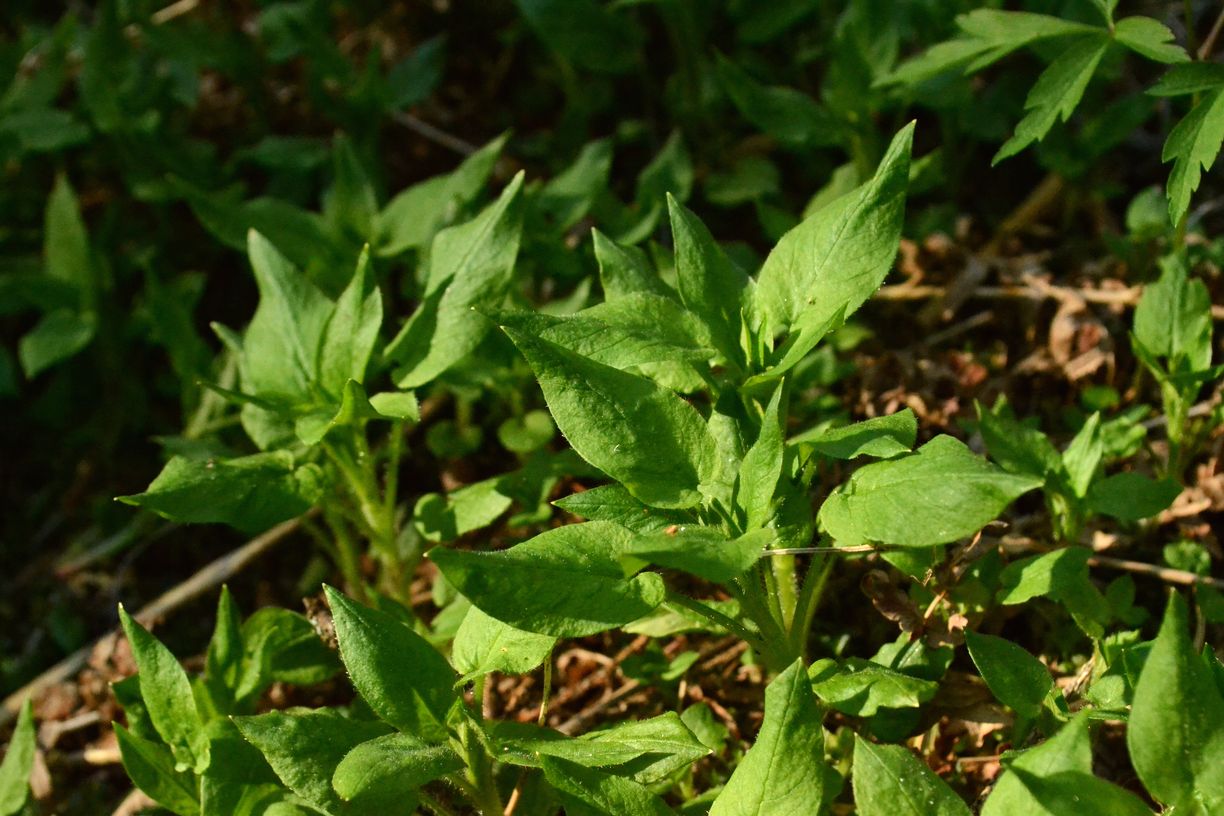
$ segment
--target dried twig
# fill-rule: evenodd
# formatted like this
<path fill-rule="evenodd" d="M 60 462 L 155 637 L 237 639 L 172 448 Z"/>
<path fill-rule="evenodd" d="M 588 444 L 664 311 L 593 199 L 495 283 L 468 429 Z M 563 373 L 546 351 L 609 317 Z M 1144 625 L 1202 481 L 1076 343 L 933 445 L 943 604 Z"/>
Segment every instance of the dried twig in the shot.
<path fill-rule="evenodd" d="M 225 582 L 297 529 L 305 518 L 318 511 L 313 510 L 301 517 L 284 522 L 257 536 L 237 549 L 211 562 L 185 581 L 169 590 L 139 610 L 134 616 L 146 625 Z M 0 729 L 14 719 L 25 699 L 34 697 L 50 686 L 67 680 L 86 665 L 96 646 L 107 638 L 118 636 L 120 630 L 116 628 L 56 664 L 20 689 L 6 697 L 0 710 Z"/>
<path fill-rule="evenodd" d="M 1137 305 L 1142 293 L 1142 287 L 1131 287 L 1124 289 L 1097 289 L 1068 287 L 1049 284 L 1043 285 L 1025 284 L 1023 285 L 979 286 L 972 290 L 969 297 L 993 300 L 1023 299 L 1032 300 L 1062 299 L 1070 297 L 1078 297 L 1089 303 L 1133 308 Z M 948 287 L 922 284 L 913 285 L 895 284 L 882 287 L 872 296 L 878 300 L 903 301 L 942 298 Z M 1212 305 L 1212 317 L 1216 320 L 1224 320 L 1224 305 Z"/>
<path fill-rule="evenodd" d="M 392 114 L 393 120 L 427 139 L 464 156 L 470 156 L 478 150 L 476 146 L 459 137 L 453 135 L 409 113 L 401 111 Z"/>
<path fill-rule="evenodd" d="M 1166 582 L 1183 585 L 1201 585 L 1224 589 L 1224 580 L 1207 576 L 1202 576 L 1188 571 L 1156 566 L 1148 563 L 1105 556 L 1094 556 L 1088 558 L 1089 565 L 1122 570 L 1139 574 L 1143 574 L 1158 578 Z"/>

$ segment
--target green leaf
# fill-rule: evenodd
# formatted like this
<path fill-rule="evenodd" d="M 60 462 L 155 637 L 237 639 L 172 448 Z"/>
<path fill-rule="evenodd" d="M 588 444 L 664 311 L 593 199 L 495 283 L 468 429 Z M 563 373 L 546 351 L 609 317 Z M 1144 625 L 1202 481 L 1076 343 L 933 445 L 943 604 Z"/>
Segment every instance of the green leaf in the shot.
<path fill-rule="evenodd" d="M 256 312 L 244 335 L 241 369 L 243 390 L 259 397 L 307 399 L 310 394 L 310 383 L 315 380 L 317 356 L 321 338 L 334 309 L 333 303 L 263 236 L 252 230 L 248 236 L 248 250 L 260 297 Z"/>
<path fill-rule="evenodd" d="M 1203 171 L 1210 170 L 1224 142 L 1224 88 L 1206 92 L 1194 107 L 1169 133 L 1162 151 L 1162 162 L 1174 161 L 1167 185 L 1170 221 L 1177 225 L 1188 211 L 1191 195 L 1198 189 Z"/>
<path fill-rule="evenodd" d="M 415 46 L 409 55 L 395 64 L 388 72 L 386 78 L 387 105 L 390 110 L 401 110 L 415 106 L 428 98 L 441 81 L 445 69 L 446 35 L 437 35 Z"/>
<path fill-rule="evenodd" d="M 509 451 L 523 455 L 545 448 L 556 436 L 556 427 L 547 411 L 539 410 L 531 410 L 520 416 L 509 417 L 498 426 L 497 434 L 499 442 Z"/>
<path fill-rule="evenodd" d="M 1066 810 L 1048 810 L 1043 799 L 1038 799 L 1025 783 L 1024 778 L 1012 772 L 1019 771 L 1031 777 L 1051 777 L 1066 772 L 1088 775 L 1092 772 L 1092 747 L 1087 713 L 1081 713 L 1044 743 L 1024 751 L 1013 760 L 999 779 L 982 809 L 982 816 L 1011 816 L 1015 814 L 1032 814 L 1036 816 L 1064 816 Z"/>
<path fill-rule="evenodd" d="M 787 441 L 792 445 L 810 445 L 819 453 L 830 458 L 850 460 L 863 456 L 885 459 L 893 458 L 911 452 L 917 436 L 917 420 L 912 410 L 907 408 L 890 415 L 877 417 L 845 426 L 832 428 L 821 426 L 802 433 Z"/>
<path fill-rule="evenodd" d="M 882 81 L 888 83 L 917 84 L 954 69 L 963 68 L 968 73 L 980 70 L 1022 47 L 1044 40 L 1071 36 L 1103 33 L 1101 28 L 1063 20 L 1049 15 L 989 9 L 978 9 L 956 17 L 956 23 L 963 33 L 956 38 L 934 46 L 924 53 L 904 63 Z"/>
<path fill-rule="evenodd" d="M 672 299 L 644 293 L 636 293 L 614 301 L 584 310 L 574 315 L 561 317 L 532 312 L 518 313 L 498 313 L 492 316 L 503 326 L 550 342 L 598 363 L 622 370 L 650 363 L 679 360 L 705 362 L 715 355 L 695 317 Z"/>
<path fill-rule="evenodd" d="M 568 816 L 674 816 L 674 811 L 645 786 L 627 778 L 551 757 L 540 760 L 545 776 L 564 802 Z"/>
<path fill-rule="evenodd" d="M 907 547 L 922 547 L 952 542 L 976 533 L 1020 495 L 1041 485 L 1041 481 L 1029 476 L 1006 473 L 972 453 L 964 444 L 949 436 L 938 436 L 912 454 L 863 466 L 827 498 L 817 517 L 822 527 L 842 546 L 872 541 Z"/>
<path fill-rule="evenodd" d="M 997 602 L 1006 605 L 1022 604 L 1036 597 L 1048 597 L 1063 604 L 1086 632 L 1095 637 L 1103 635 L 1103 626 L 1111 620 L 1110 605 L 1089 578 L 1087 562 L 1092 552 L 1085 547 L 1070 546 L 1047 553 L 1024 558 L 1009 564 L 999 576 L 1000 590 Z"/>
<path fill-rule="evenodd" d="M 1176 65 L 1161 75 L 1153 87 L 1148 90 L 1149 95 L 1164 97 L 1197 94 L 1217 90 L 1224 85 L 1224 64 L 1195 61 Z"/>
<path fill-rule="evenodd" d="M 179 770 L 193 769 L 198 773 L 203 771 L 209 763 L 208 741 L 187 674 L 173 654 L 119 605 L 119 617 L 139 673 L 141 695 L 151 720 L 158 733 L 173 752 Z"/>
<path fill-rule="evenodd" d="M 270 712 L 259 716 L 234 718 L 234 722 L 244 737 L 259 750 L 285 786 L 311 805 L 329 813 L 343 812 L 344 803 L 333 790 L 332 779 L 337 767 L 347 754 L 358 745 L 387 734 L 389 728 L 380 722 L 353 720 L 340 715 L 335 709 L 303 709 Z"/>
<path fill-rule="evenodd" d="M 647 533 L 661 531 L 672 525 L 677 525 L 692 520 L 682 513 L 649 507 L 635 498 L 620 485 L 611 484 L 597 487 L 559 499 L 553 503 L 567 512 L 591 521 L 609 521 L 638 533 Z"/>
<path fill-rule="evenodd" d="M 1154 516 L 1168 508 L 1181 493 L 1181 486 L 1173 480 L 1168 478 L 1157 481 L 1133 472 L 1124 472 L 1107 477 L 1093 483 L 1087 495 L 1087 505 L 1093 512 L 1105 514 L 1121 520 L 1133 522 Z"/>
<path fill-rule="evenodd" d="M 378 257 L 392 257 L 411 249 L 427 246 L 440 228 L 456 219 L 460 209 L 473 201 L 484 187 L 509 137 L 503 134 L 471 155 L 453 173 L 432 178 L 403 190 L 392 199 L 376 218 L 372 246 Z"/>
<path fill-rule="evenodd" d="M 709 754 L 709 750 L 693 734 L 676 713 L 669 712 L 646 720 L 623 723 L 574 738 L 554 730 L 533 725 L 506 721 L 493 723 L 488 726 L 489 734 L 504 761 L 531 766 L 539 764 L 538 755 L 553 757 L 587 767 L 606 767 L 620 765 L 650 755 L 673 757 L 685 765 Z"/>
<path fill-rule="evenodd" d="M 452 687 L 455 680 L 453 669 L 438 652 L 409 626 L 389 614 L 357 604 L 330 587 L 325 587 L 334 622 L 342 659 L 358 692 L 380 718 L 401 730 L 432 742 L 441 741 L 447 737 L 447 715 L 456 698 Z"/>
<path fill-rule="evenodd" d="M 241 673 L 244 651 L 239 610 L 230 593 L 227 585 L 223 585 L 219 599 L 214 629 L 206 654 L 205 664 L 206 684 L 214 705 L 223 713 L 230 713 Z"/>
<path fill-rule="evenodd" d="M 363 243 L 369 240 L 378 209 L 375 191 L 349 139 L 341 134 L 335 140 L 333 152 L 333 179 L 324 201 L 325 218 L 351 238 Z"/>
<path fill-rule="evenodd" d="M 831 327 L 858 309 L 884 281 L 896 253 L 903 220 L 913 129 L 913 123 L 902 129 L 893 139 L 874 177 L 861 187 L 822 208 L 784 235 L 763 263 L 758 280 L 757 298 L 772 331 L 790 330 L 786 342 L 778 352 L 779 359 L 771 373 L 776 376 L 794 365 L 807 354 Z"/>
<path fill-rule="evenodd" d="M 1161 274 L 1157 281 L 1146 286 L 1135 312 L 1133 334 L 1151 354 L 1168 359 L 1170 373 L 1202 371 L 1211 365 L 1213 322 L 1211 314 L 1211 297 L 1203 281 L 1189 276 L 1184 261 L 1175 255 L 1160 260 Z"/>
<path fill-rule="evenodd" d="M 1081 498 L 1085 497 L 1096 475 L 1104 454 L 1104 446 L 1100 431 L 1100 412 L 1091 415 L 1077 433 L 1062 455 L 1062 463 L 1069 486 L 1075 496 Z"/>
<path fill-rule="evenodd" d="M 635 243 L 643 239 L 652 232 L 665 211 L 665 197 L 669 194 L 682 202 L 687 201 L 691 194 L 694 180 L 694 171 L 692 159 L 684 144 L 680 130 L 672 132 L 665 144 L 639 175 L 636 185 L 635 200 L 641 214 L 639 221 L 630 231 L 630 235 L 622 235 L 620 239 L 627 243 Z"/>
<path fill-rule="evenodd" d="M 1039 804 L 1043 812 L 1058 814 L 1076 813 L 1085 816 L 1152 816 L 1152 812 L 1135 794 L 1088 773 L 1072 771 L 1043 775 L 1031 774 L 1020 768 L 1014 768 L 1011 772 Z"/>
<path fill-rule="evenodd" d="M 278 607 L 264 607 L 253 614 L 242 625 L 241 635 L 244 646 L 243 672 L 236 689 L 235 695 L 239 706 L 253 704 L 267 687 L 276 681 L 297 685 L 312 685 L 323 682 L 338 673 L 341 667 L 336 652 L 328 647 L 315 631 L 311 622 L 302 615 Z"/>
<path fill-rule="evenodd" d="M 598 363 L 547 341 L 509 328 L 505 330 L 533 367 L 555 421 L 576 452 L 589 463 L 623 484 L 632 495 L 650 506 L 676 508 L 692 506 L 700 500 L 699 486 L 712 472 L 714 465 L 714 444 L 699 413 L 688 403 L 648 379 Z"/>
<path fill-rule="evenodd" d="M 648 572 L 626 579 L 620 561 L 636 538 L 629 531 L 608 522 L 596 521 L 549 530 L 508 550 L 484 554 L 437 547 L 428 554 L 450 583 L 487 614 L 519 629 L 560 637 L 582 637 L 622 625 L 645 615 L 662 602 L 665 592 L 661 576 Z"/>
<path fill-rule="evenodd" d="M 1062 458 L 1047 436 L 1040 431 L 1026 426 L 1006 416 L 999 410 L 992 410 L 978 403 L 979 429 L 991 458 L 1009 472 L 1030 475 L 1046 481 L 1051 475 L 1062 473 Z"/>
<path fill-rule="evenodd" d="M 798 147 L 834 146 L 839 144 L 846 135 L 845 128 L 837 118 L 810 96 L 796 89 L 780 86 L 767 86 L 758 82 L 732 61 L 719 54 L 716 65 L 718 79 L 735 106 L 748 121 L 783 144 Z"/>
<path fill-rule="evenodd" d="M 722 250 L 701 221 L 668 193 L 667 206 L 672 222 L 672 239 L 676 245 L 676 277 L 683 304 L 704 322 L 716 348 L 730 366 L 743 366 L 743 350 L 738 346 L 743 330 L 742 311 L 753 292 L 749 288 L 752 281 Z"/>
<path fill-rule="evenodd" d="M 596 229 L 592 229 L 594 251 L 599 266 L 600 282 L 608 302 L 634 294 L 645 293 L 674 299 L 678 296 L 659 276 L 642 250 L 631 246 L 623 246 Z"/>
<path fill-rule="evenodd" d="M 44 226 L 44 254 L 47 274 L 51 277 L 72 285 L 78 293 L 81 299 L 77 305 L 84 309 L 92 309 L 95 286 L 91 263 L 88 237 L 75 194 L 66 177 L 62 174 L 57 177 L 46 207 Z"/>
<path fill-rule="evenodd" d="M 420 418 L 420 409 L 416 396 L 410 392 L 381 392 L 369 396 L 369 403 L 380 416 L 414 422 L 418 422 Z"/>
<path fill-rule="evenodd" d="M 643 34 L 627 16 L 592 0 L 515 0 L 515 4 L 529 25 L 544 42 L 567 60 L 580 67 L 594 72 L 616 74 L 625 73 L 638 64 Z"/>
<path fill-rule="evenodd" d="M 1154 61 L 1166 64 L 1185 63 L 1190 59 L 1183 48 L 1174 42 L 1175 37 L 1172 31 L 1157 20 L 1147 16 L 1133 16 L 1117 21 L 1114 27 L 1113 34 L 1115 40 L 1136 53 Z"/>
<path fill-rule="evenodd" d="M 646 534 L 634 538 L 623 552 L 620 559 L 627 571 L 632 572 L 648 564 L 672 568 L 721 584 L 727 584 L 747 572 L 762 556 L 765 550 L 777 537 L 773 530 L 758 529 L 734 539 L 728 539 L 717 530 L 695 526 L 680 526 L 677 530 Z"/>
<path fill-rule="evenodd" d="M 332 779 L 333 787 L 340 797 L 367 813 L 411 812 L 417 798 L 414 792 L 426 783 L 463 768 L 463 760 L 447 745 L 429 745 L 408 734 L 393 733 L 359 744 L 346 754 L 337 766 Z"/>
<path fill-rule="evenodd" d="M 255 533 L 305 512 L 322 496 L 325 476 L 317 465 L 311 464 L 295 467 L 292 454 L 285 450 L 223 460 L 199 460 L 178 456 L 172 458 L 144 493 L 118 497 L 119 501 L 146 509 L 173 520 L 186 523 L 226 523 L 248 533 Z"/>
<path fill-rule="evenodd" d="M 386 358 L 396 364 L 396 384 L 403 389 L 416 387 L 432 380 L 477 347 L 492 324 L 474 309 L 481 307 L 498 307 L 509 291 L 521 236 L 523 174 L 519 173 L 497 199 L 470 222 L 441 231 L 433 240 L 423 302 L 385 350 Z"/>
<path fill-rule="evenodd" d="M 748 529 L 762 527 L 771 515 L 772 502 L 778 481 L 781 476 L 785 459 L 785 412 L 783 405 L 785 386 L 779 384 L 767 405 L 761 421 L 761 428 L 757 439 L 744 455 L 739 468 L 737 502 L 744 511 L 748 521 Z"/>
<path fill-rule="evenodd" d="M 113 725 L 124 769 L 134 785 L 163 807 L 179 816 L 196 816 L 200 814 L 200 793 L 196 779 L 190 771 L 177 769 L 174 757 L 166 746 L 143 738 L 131 733 L 119 723 Z M 17 810 L 5 810 L 0 804 L 0 814 L 16 814 Z"/>
<path fill-rule="evenodd" d="M 0 765 L 0 816 L 14 816 L 20 812 L 27 802 L 29 791 L 29 782 L 34 763 L 36 751 L 36 736 L 31 701 L 27 698 L 21 706 L 16 725 L 6 750 L 3 761 Z"/>
<path fill-rule="evenodd" d="M 723 790 L 710 809 L 709 816 L 808 816 L 824 812 L 826 803 L 836 794 L 836 775 L 824 760 L 824 730 L 821 724 L 822 715 L 801 661 L 797 661 L 770 682 L 765 693 L 764 722 L 754 744 L 735 769 Z"/>
<path fill-rule="evenodd" d="M 200 816 L 250 816 L 254 814 L 266 815 L 263 808 L 271 802 L 283 800 L 289 794 L 279 782 L 274 772 L 257 748 L 242 737 L 241 733 L 230 720 L 215 719 L 209 722 L 211 763 L 199 781 Z"/>
<path fill-rule="evenodd" d="M 1082 97 L 1085 90 L 1109 44 L 1109 37 L 1103 30 L 1093 34 L 1077 37 L 1070 42 L 1063 53 L 1043 71 L 1029 93 L 1025 103 L 1026 115 L 1017 126 L 1015 133 L 999 150 L 992 160 L 992 165 L 1014 155 L 1032 143 L 1043 139 L 1057 120 L 1067 121 Z"/>
<path fill-rule="evenodd" d="M 839 665 L 832 659 L 817 660 L 808 670 L 813 690 L 821 701 L 846 714 L 862 717 L 873 717 L 882 709 L 915 708 L 934 697 L 939 684 L 873 662 L 856 658 L 848 658 Z"/>
<path fill-rule="evenodd" d="M 81 314 L 65 307 L 50 312 L 43 317 L 36 326 L 22 337 L 18 346 L 18 358 L 25 376 L 31 380 L 45 370 L 76 355 L 90 344 L 96 332 L 96 319 L 90 314 Z"/>
<path fill-rule="evenodd" d="M 339 405 L 334 407 L 334 413 L 330 410 L 317 411 L 299 415 L 294 422 L 294 430 L 297 437 L 304 445 L 311 446 L 316 445 L 336 429 L 346 427 L 362 429 L 368 421 L 378 419 L 395 419 L 391 416 L 385 416 L 378 412 L 366 394 L 365 389 L 355 380 L 350 379 L 343 386 Z M 401 408 L 408 407 L 403 405 L 392 406 Z"/>
<path fill-rule="evenodd" d="M 904 746 L 896 745 L 876 745 L 858 735 L 855 740 L 852 781 L 857 812 L 862 816 L 968 816 L 972 812 L 950 787 Z"/>
<path fill-rule="evenodd" d="M 370 268 L 369 251 L 367 246 L 359 257 L 354 275 L 339 299 L 324 328 L 320 344 L 317 367 L 319 384 L 334 397 L 339 397 L 349 380 L 364 383 L 365 371 L 377 339 L 383 316 L 382 296 Z"/>
<path fill-rule="evenodd" d="M 612 161 L 612 142 L 609 138 L 587 143 L 571 165 L 547 181 L 541 189 L 535 204 L 551 218 L 557 230 L 568 230 L 585 217 L 601 193 L 606 190 Z"/>
<path fill-rule="evenodd" d="M 1224 810 L 1224 698 L 1208 667 L 1191 645 L 1186 601 L 1175 592 L 1170 597 L 1164 620 L 1135 686 L 1127 732 L 1127 745 L 1135 770 L 1154 799 L 1180 814 L 1209 816 Z"/>
<path fill-rule="evenodd" d="M 548 659 L 556 643 L 556 637 L 523 631 L 491 617 L 475 606 L 470 606 L 454 638 L 451 655 L 453 666 L 467 679 L 492 672 L 522 674 L 532 671 Z"/>
<path fill-rule="evenodd" d="M 414 525 L 425 539 L 433 542 L 452 541 L 467 533 L 491 524 L 509 508 L 513 500 L 505 491 L 502 478 L 496 477 L 462 487 L 444 496 L 434 493 L 426 494 L 418 500 L 413 513 Z"/>
<path fill-rule="evenodd" d="M 966 630 L 965 637 L 969 652 L 983 679 L 998 700 L 1011 708 L 1024 718 L 1031 719 L 1037 716 L 1054 687 L 1054 682 L 1047 668 L 1020 646 L 1005 639 Z"/>

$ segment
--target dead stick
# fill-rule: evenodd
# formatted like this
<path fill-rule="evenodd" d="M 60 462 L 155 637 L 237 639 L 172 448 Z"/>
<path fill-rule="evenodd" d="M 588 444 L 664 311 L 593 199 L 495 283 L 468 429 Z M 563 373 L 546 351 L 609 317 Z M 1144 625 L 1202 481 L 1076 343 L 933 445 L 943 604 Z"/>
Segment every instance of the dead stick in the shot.
<path fill-rule="evenodd" d="M 1118 290 L 1086 289 L 1058 286 L 1038 287 L 1027 285 L 978 286 L 970 294 L 971 298 L 999 300 L 1014 299 L 1042 300 L 1069 297 L 1078 297 L 1089 303 L 1133 307 L 1138 304 L 1142 291 L 1139 286 Z M 897 301 L 925 300 L 943 297 L 946 291 L 945 287 L 933 285 L 915 285 L 898 284 L 883 286 L 872 295 L 877 300 Z M 1212 317 L 1216 320 L 1224 320 L 1224 305 L 1212 305 Z"/>
<path fill-rule="evenodd" d="M 304 518 L 315 514 L 318 510 L 313 510 L 301 517 L 284 522 L 255 537 L 237 549 L 211 562 L 182 583 L 172 588 L 138 611 L 135 617 L 146 625 L 225 582 L 298 528 Z M 93 651 L 104 639 L 118 635 L 120 630 L 116 627 L 90 644 L 65 658 L 19 689 L 6 697 L 0 710 L 0 728 L 7 726 L 16 716 L 24 701 L 37 695 L 53 684 L 65 681 L 84 667 Z"/>
<path fill-rule="evenodd" d="M 1224 580 L 1206 576 L 1202 576 L 1188 571 L 1162 567 L 1142 562 L 1103 556 L 1091 556 L 1088 560 L 1088 565 L 1106 567 L 1156 577 L 1166 582 L 1190 586 L 1195 585 L 1204 585 L 1224 589 Z"/>

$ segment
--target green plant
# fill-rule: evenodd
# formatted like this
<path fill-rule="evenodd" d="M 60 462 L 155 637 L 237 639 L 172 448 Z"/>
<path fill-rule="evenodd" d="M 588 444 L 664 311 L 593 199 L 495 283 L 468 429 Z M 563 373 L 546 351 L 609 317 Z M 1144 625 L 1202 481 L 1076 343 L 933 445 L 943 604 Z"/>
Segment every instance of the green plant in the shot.
<path fill-rule="evenodd" d="M 1062 542 L 1075 544 L 1091 515 L 1100 514 L 1128 522 L 1135 522 L 1155 515 L 1167 508 L 1180 493 L 1181 487 L 1172 479 L 1155 480 L 1131 470 L 1104 476 L 1104 464 L 1129 457 L 1146 435 L 1136 416 L 1125 414 L 1107 422 L 1102 421 L 1098 412 L 1089 416 L 1061 454 L 1046 435 L 1017 421 L 1000 405 L 993 411 L 979 404 L 977 408 L 979 420 L 978 427 L 991 457 L 1008 472 L 1029 475 L 1041 480 L 1055 537 Z"/>
<path fill-rule="evenodd" d="M 1131 345 L 1137 357 L 1159 385 L 1168 436 L 1167 474 L 1180 481 L 1185 463 L 1192 451 L 1186 449 L 1193 437 L 1189 412 L 1204 384 L 1217 380 L 1224 371 L 1224 367 L 1212 365 L 1213 321 L 1210 296 L 1202 281 L 1189 278 L 1184 260 L 1176 256 L 1162 259 L 1159 279 L 1146 287 L 1135 313 Z"/>
<path fill-rule="evenodd" d="M 817 523 L 840 546 L 872 542 L 926 550 L 971 535 L 995 517 L 1013 498 L 1040 485 L 1035 477 L 996 470 L 950 437 L 938 437 L 911 454 L 916 431 L 905 415 L 786 440 L 785 423 L 789 373 L 826 335 L 862 304 L 887 273 L 898 237 L 909 162 L 910 128 L 899 133 L 872 181 L 821 209 L 781 239 L 754 280 L 730 261 L 691 212 L 671 203 L 676 284 L 665 284 L 640 256 L 595 235 L 607 302 L 564 319 L 500 313 L 497 318 L 535 370 L 555 421 L 580 457 L 618 482 L 558 503 L 589 522 L 543 533 L 504 552 L 480 553 L 437 547 L 428 554 L 449 582 L 484 612 L 516 627 L 560 637 L 578 637 L 630 623 L 661 606 L 747 638 L 773 671 L 781 671 L 806 653 L 807 635 L 831 561 L 814 567 L 799 582 L 793 550 L 808 548 Z M 849 460 L 864 455 L 884 460 L 856 470 L 849 482 L 831 493 L 814 519 L 808 493 L 821 456 Z M 650 565 L 686 572 L 721 586 L 735 602 L 730 614 L 670 589 Z M 540 594 L 535 587 L 553 583 L 564 575 L 567 592 Z M 918 497 L 909 486 L 924 483 L 927 496 Z"/>
<path fill-rule="evenodd" d="M 3 761 L 0 765 L 0 815 L 13 816 L 23 812 L 29 796 L 29 781 L 34 764 L 36 745 L 36 735 L 31 703 L 28 699 L 22 706 L 12 737 L 9 742 Z"/>

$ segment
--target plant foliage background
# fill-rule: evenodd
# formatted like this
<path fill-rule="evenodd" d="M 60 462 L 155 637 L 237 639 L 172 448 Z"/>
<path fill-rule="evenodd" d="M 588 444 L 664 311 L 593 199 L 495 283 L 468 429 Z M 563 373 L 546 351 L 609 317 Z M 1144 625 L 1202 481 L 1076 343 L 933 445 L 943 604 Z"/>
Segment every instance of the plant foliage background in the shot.
<path fill-rule="evenodd" d="M 1223 14 L 1210 3 L 645 0 L 104 2 L 59 8 L 14 0 L 0 18 L 0 519 L 0 645 L 7 744 L 0 770 L 0 814 L 542 814 L 1216 814 L 1224 811 L 1224 599 L 1218 524 L 1224 505 L 1220 393 L 1221 188 L 1211 171 L 1224 138 Z"/>

